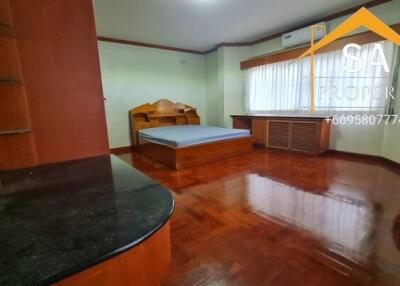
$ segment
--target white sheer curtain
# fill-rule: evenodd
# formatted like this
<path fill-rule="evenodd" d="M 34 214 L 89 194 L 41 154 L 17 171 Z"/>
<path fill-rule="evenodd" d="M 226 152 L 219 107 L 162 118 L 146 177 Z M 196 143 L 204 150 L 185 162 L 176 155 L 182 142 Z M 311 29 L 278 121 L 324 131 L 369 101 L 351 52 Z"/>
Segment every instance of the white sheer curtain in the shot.
<path fill-rule="evenodd" d="M 365 68 L 356 73 L 346 72 L 343 67 L 343 54 L 342 50 L 323 53 L 315 55 L 314 73 L 315 77 L 315 107 L 318 112 L 349 111 L 385 112 L 388 102 L 386 94 L 391 85 L 394 67 L 390 73 L 386 73 L 382 67 Z M 309 57 L 301 60 L 289 60 L 248 69 L 246 73 L 246 108 L 249 113 L 262 113 L 272 111 L 308 111 L 310 107 L 310 84 Z M 368 62 L 373 60 L 375 43 L 362 45 L 362 50 L 352 50 L 352 54 Z M 382 45 L 386 59 L 390 68 L 394 62 L 395 45 L 387 40 L 377 43 Z"/>

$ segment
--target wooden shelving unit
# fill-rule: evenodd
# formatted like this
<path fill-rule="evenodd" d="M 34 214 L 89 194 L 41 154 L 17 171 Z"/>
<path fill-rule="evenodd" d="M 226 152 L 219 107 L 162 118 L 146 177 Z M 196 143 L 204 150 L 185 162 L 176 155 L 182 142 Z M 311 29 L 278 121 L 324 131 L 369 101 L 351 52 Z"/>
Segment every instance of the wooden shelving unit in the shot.
<path fill-rule="evenodd" d="M 0 60 L 2 63 L 0 66 L 0 170 L 14 169 L 36 165 L 37 159 L 33 134 L 31 131 L 31 125 L 27 97 L 24 85 L 17 40 L 15 37 L 15 32 L 10 4 L 10 0 L 0 0 Z"/>

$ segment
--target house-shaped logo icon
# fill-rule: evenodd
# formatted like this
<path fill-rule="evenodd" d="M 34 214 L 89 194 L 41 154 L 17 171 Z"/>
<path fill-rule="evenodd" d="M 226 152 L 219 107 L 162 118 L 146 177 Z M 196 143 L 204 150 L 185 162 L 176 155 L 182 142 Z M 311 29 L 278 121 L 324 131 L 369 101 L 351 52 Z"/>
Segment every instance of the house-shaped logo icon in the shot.
<path fill-rule="evenodd" d="M 310 47 L 309 49 L 299 56 L 299 59 L 312 54 L 319 49 L 327 45 L 344 36 L 355 29 L 363 26 L 375 33 L 388 40 L 389 40 L 398 45 L 400 45 L 400 34 L 399 34 L 366 9 L 367 8 L 362 7 L 356 12 L 318 42 Z"/>

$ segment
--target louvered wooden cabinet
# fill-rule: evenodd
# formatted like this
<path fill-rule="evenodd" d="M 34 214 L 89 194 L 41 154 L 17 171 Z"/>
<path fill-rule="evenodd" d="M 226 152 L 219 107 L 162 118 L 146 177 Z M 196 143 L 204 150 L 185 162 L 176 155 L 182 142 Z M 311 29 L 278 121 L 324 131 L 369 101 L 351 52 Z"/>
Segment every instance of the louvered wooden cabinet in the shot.
<path fill-rule="evenodd" d="M 318 130 L 320 129 L 320 123 L 316 122 L 290 122 L 291 128 L 290 145 L 290 149 L 295 151 L 304 152 L 315 153 L 319 153 L 319 134 Z"/>
<path fill-rule="evenodd" d="M 253 137 L 253 142 L 258 145 L 261 144 L 268 148 L 284 150 L 306 154 L 315 155 L 321 154 L 329 149 L 330 125 L 323 117 L 314 117 L 272 116 L 245 116 L 241 115 L 239 116 L 233 115 L 233 127 L 238 128 L 246 126 L 251 130 Z M 247 122 L 251 121 L 251 124 L 243 124 L 243 122 Z"/>
<path fill-rule="evenodd" d="M 290 147 L 289 140 L 290 142 L 290 123 L 286 121 L 276 120 L 266 120 L 267 125 L 268 129 L 266 141 L 266 146 L 268 147 L 284 149 L 289 149 Z"/>

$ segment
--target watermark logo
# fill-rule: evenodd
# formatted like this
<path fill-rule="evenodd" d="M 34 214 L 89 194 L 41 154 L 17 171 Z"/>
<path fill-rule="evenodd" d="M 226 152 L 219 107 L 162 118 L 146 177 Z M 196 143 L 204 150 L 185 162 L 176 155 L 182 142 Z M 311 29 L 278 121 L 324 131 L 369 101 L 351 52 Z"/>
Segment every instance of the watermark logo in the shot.
<path fill-rule="evenodd" d="M 314 30 L 317 25 L 311 27 L 311 41 L 310 48 L 297 58 L 300 59 L 310 55 L 310 111 L 314 113 L 315 103 L 315 94 L 314 87 L 316 78 L 314 74 L 314 54 L 319 50 L 360 27 L 364 27 L 368 29 L 381 37 L 394 43 L 400 46 L 400 35 L 365 8 L 363 7 L 343 22 L 336 28 L 325 36 L 318 42 L 314 44 Z M 342 59 L 341 66 L 344 72 L 339 74 L 342 79 L 357 78 L 356 75 L 350 76 L 343 76 L 347 73 L 363 73 L 358 78 L 364 78 L 370 76 L 369 72 L 379 68 L 386 74 L 390 74 L 390 63 L 386 57 L 383 46 L 378 43 L 375 43 L 367 58 L 360 56 L 362 47 L 359 43 L 348 43 L 342 50 Z M 373 90 L 367 86 L 349 86 L 345 88 L 336 86 L 319 86 L 318 95 L 323 96 L 329 93 L 332 97 L 346 96 L 346 90 L 350 98 L 358 101 L 363 100 L 366 96 L 372 98 L 374 92 L 380 95 L 384 93 L 387 96 L 392 96 L 394 88 L 381 86 L 381 91 L 375 92 L 376 86 Z M 338 75 L 331 75 L 330 79 L 338 78 Z M 381 77 L 387 76 L 382 73 Z M 372 75 L 370 81 L 374 80 Z M 358 98 L 359 94 L 362 98 Z"/>
<path fill-rule="evenodd" d="M 355 52 L 351 52 L 352 49 L 356 50 L 361 51 L 362 47 L 360 45 L 353 43 L 348 43 L 343 49 L 343 57 L 342 66 L 345 71 L 351 73 L 358 73 L 365 69 L 370 70 L 374 67 L 382 67 L 385 72 L 388 73 L 390 72 L 389 65 L 384 53 L 383 48 L 381 44 L 376 43 L 372 51 L 372 55 L 366 60 L 362 56 L 357 56 Z"/>
<path fill-rule="evenodd" d="M 384 38 L 391 41 L 396 44 L 400 46 L 400 34 L 399 34 L 370 12 L 366 8 L 362 7 L 354 14 L 343 22 L 338 27 L 328 34 L 317 43 L 312 45 L 309 49 L 302 54 L 299 58 L 300 59 L 306 56 L 314 54 L 316 51 L 342 37 L 354 30 L 360 27 L 365 27 Z"/>

